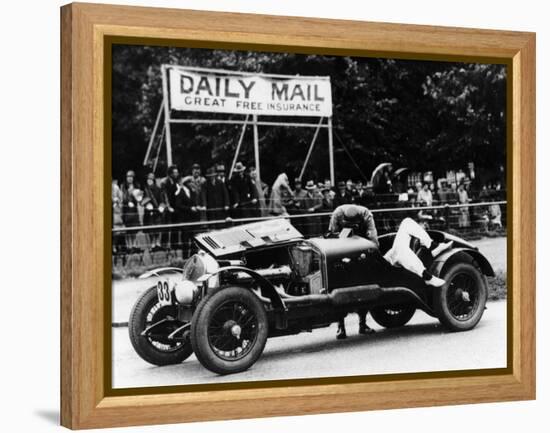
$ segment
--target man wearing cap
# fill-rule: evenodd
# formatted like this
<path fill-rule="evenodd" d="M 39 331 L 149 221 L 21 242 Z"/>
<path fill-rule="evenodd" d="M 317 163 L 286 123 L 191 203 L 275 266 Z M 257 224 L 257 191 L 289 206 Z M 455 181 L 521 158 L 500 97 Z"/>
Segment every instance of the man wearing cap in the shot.
<path fill-rule="evenodd" d="M 434 257 L 452 246 L 452 241 L 445 243 L 439 243 L 430 238 L 428 234 L 417 222 L 410 218 L 405 218 L 401 223 L 393 242 L 392 248 L 384 255 L 384 259 L 393 266 L 398 265 L 422 278 L 426 284 L 439 288 L 445 284 L 445 280 L 437 277 L 428 272 L 423 263 L 417 255 L 410 247 L 411 237 L 419 240 L 422 246 L 428 249 Z M 362 236 L 378 245 L 377 232 L 372 213 L 365 207 L 357 205 L 350 204 L 339 206 L 332 214 L 329 226 L 329 232 L 336 233 L 345 228 L 353 228 L 357 235 Z M 360 318 L 360 333 L 367 333 L 369 328 L 365 325 L 366 312 L 359 312 Z M 337 338 L 346 338 L 344 322 L 340 320 Z"/>

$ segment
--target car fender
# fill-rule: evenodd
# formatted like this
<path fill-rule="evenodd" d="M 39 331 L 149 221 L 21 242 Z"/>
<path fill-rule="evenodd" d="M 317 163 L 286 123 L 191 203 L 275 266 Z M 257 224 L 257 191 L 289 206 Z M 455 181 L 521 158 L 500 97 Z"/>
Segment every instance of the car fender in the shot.
<path fill-rule="evenodd" d="M 144 279 L 149 278 L 153 276 L 155 276 L 159 277 L 164 274 L 175 273 L 182 273 L 183 269 L 182 268 L 172 267 L 160 267 L 162 268 L 157 268 L 146 272 L 142 274 L 137 278 L 142 279 Z"/>
<path fill-rule="evenodd" d="M 241 266 L 233 266 L 220 267 L 218 270 L 210 274 L 210 278 L 215 275 L 226 272 L 242 272 L 249 275 L 257 282 L 260 287 L 262 296 L 269 299 L 271 302 L 275 312 L 280 313 L 286 312 L 287 308 L 279 293 L 271 282 L 256 272 L 248 268 Z"/>
<path fill-rule="evenodd" d="M 475 260 L 479 266 L 484 275 L 491 277 L 495 276 L 492 266 L 484 255 L 476 249 L 466 248 L 452 248 L 436 257 L 430 269 L 433 274 L 438 275 L 442 274 L 447 263 L 458 254 L 467 254 Z"/>

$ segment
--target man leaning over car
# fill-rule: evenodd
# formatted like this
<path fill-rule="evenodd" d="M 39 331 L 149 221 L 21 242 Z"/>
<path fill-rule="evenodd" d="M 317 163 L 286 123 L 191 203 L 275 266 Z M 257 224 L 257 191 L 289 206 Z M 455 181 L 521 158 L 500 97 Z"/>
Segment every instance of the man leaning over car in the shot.
<path fill-rule="evenodd" d="M 417 238 L 423 246 L 427 248 L 434 257 L 452 246 L 452 241 L 445 243 L 439 243 L 430 238 L 429 234 L 417 223 L 410 218 L 405 218 L 401 223 L 391 249 L 383 256 L 392 266 L 399 265 L 424 279 L 425 284 L 437 287 L 443 286 L 445 281 L 429 273 L 422 262 L 410 247 L 410 241 L 412 237 Z M 379 246 L 373 215 L 366 207 L 347 203 L 336 208 L 331 217 L 329 228 L 329 233 L 339 233 L 345 228 L 353 228 L 355 234 L 364 237 Z M 359 320 L 359 334 L 365 334 L 375 332 L 366 323 L 367 310 L 358 310 Z M 347 337 L 345 327 L 344 319 L 340 319 L 336 339 L 343 339 Z"/>

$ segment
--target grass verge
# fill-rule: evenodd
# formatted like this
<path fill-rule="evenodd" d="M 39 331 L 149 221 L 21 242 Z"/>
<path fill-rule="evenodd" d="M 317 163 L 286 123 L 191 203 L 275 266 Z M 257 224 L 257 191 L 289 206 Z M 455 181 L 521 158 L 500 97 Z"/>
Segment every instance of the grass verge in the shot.
<path fill-rule="evenodd" d="M 506 299 L 507 295 L 507 277 L 506 272 L 498 269 L 495 273 L 495 277 L 488 277 L 488 286 L 489 290 L 488 297 L 489 300 L 499 300 Z"/>

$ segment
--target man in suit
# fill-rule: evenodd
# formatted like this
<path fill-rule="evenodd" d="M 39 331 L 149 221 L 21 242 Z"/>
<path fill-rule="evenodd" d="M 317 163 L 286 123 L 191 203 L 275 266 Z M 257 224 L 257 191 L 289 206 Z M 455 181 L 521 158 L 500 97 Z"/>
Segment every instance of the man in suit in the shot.
<path fill-rule="evenodd" d="M 166 224 L 170 224 L 176 222 L 176 217 L 175 202 L 176 194 L 179 189 L 178 185 L 179 173 L 177 166 L 171 165 L 167 170 L 167 176 L 162 180 L 160 185 L 163 195 L 163 201 L 165 205 L 165 210 L 163 214 L 163 222 Z M 173 243 L 177 242 L 178 234 L 174 231 L 170 230 L 165 233 L 165 239 L 163 243 L 167 248 L 171 248 Z"/>
<path fill-rule="evenodd" d="M 336 208 L 342 205 L 346 204 L 350 204 L 353 202 L 353 198 L 349 192 L 344 181 L 338 181 L 338 189 L 333 200 L 333 207 Z"/>
<path fill-rule="evenodd" d="M 232 202 L 233 216 L 236 218 L 245 218 L 249 216 L 249 212 L 248 211 L 251 205 L 255 205 L 257 203 L 257 199 L 253 190 L 251 181 L 245 173 L 246 167 L 241 162 L 237 162 L 233 170 L 233 174 L 230 180 L 230 191 Z"/>
<path fill-rule="evenodd" d="M 220 164 L 211 169 L 207 172 L 206 193 L 206 197 L 207 215 L 209 220 L 221 220 L 227 218 L 230 207 L 230 203 L 229 192 L 224 180 L 224 166 Z"/>

